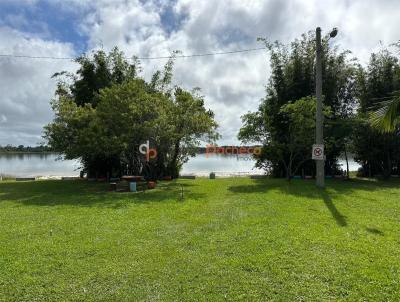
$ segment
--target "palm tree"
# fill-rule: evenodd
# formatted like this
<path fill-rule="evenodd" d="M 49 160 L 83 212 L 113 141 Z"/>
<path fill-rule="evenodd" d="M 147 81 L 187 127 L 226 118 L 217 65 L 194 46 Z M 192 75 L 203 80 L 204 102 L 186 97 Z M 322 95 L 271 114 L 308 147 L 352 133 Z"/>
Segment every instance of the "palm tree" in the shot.
<path fill-rule="evenodd" d="M 400 91 L 395 91 L 392 97 L 380 103 L 381 107 L 377 110 L 371 113 L 371 119 L 372 125 L 379 129 L 382 132 L 388 133 L 389 132 L 394 132 L 400 124 Z"/>

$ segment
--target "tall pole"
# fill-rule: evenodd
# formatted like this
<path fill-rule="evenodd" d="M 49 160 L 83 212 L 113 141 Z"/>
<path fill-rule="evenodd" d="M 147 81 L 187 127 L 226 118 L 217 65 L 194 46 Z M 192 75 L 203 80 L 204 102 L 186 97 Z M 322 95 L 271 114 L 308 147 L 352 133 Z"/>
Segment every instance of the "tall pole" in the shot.
<path fill-rule="evenodd" d="M 322 55 L 321 32 L 321 28 L 317 26 L 316 31 L 316 100 L 317 104 L 316 111 L 316 144 L 323 144 L 323 109 L 322 98 Z M 323 159 L 321 160 L 316 160 L 316 183 L 317 187 L 324 188 L 325 186 L 325 170 L 324 172 L 325 160 Z"/>

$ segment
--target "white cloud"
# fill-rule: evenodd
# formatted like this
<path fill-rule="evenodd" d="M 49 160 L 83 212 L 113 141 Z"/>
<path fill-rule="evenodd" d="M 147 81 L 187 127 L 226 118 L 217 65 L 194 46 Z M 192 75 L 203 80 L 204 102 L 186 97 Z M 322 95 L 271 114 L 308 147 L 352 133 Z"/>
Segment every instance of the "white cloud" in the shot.
<path fill-rule="evenodd" d="M 68 61 L 38 60 L 30 60 L 22 58 L 6 58 L 0 58 L 0 90 L 2 94 L 0 98 L 0 114 L 1 118 L 0 139 L 0 144 L 29 144 L 34 145 L 42 140 L 41 137 L 43 125 L 49 122 L 53 117 L 50 107 L 49 102 L 54 94 L 55 85 L 55 81 L 51 79 L 52 74 L 61 70 L 73 68 L 74 64 Z M 73 55 L 72 45 L 38 39 L 22 33 L 7 27 L 0 27 L 0 53 L 4 54 L 65 57 Z"/>
<path fill-rule="evenodd" d="M 260 46 L 256 41 L 257 37 L 267 37 L 271 40 L 279 39 L 284 42 L 289 42 L 303 33 L 321 26 L 325 33 L 333 27 L 339 27 L 339 35 L 331 43 L 340 45 L 342 49 L 350 49 L 363 63 L 367 61 L 371 51 L 379 48 L 379 40 L 387 45 L 400 39 L 398 35 L 400 2 L 395 0 L 380 1 L 370 0 L 331 0 L 327 1 L 273 0 L 250 0 L 202 1 L 188 0 L 166 1 L 159 0 L 135 1 L 118 0 L 112 1 L 67 0 L 60 2 L 60 8 L 87 12 L 80 25 L 81 30 L 89 37 L 88 46 L 92 49 L 102 46 L 106 51 L 117 45 L 129 56 L 136 55 L 143 57 L 168 55 L 174 50 L 180 49 L 184 54 L 225 51 Z M 174 82 L 187 88 L 201 87 L 206 99 L 206 105 L 214 110 L 224 138 L 220 143 L 235 143 L 237 131 L 240 126 L 240 116 L 250 110 L 255 110 L 264 94 L 269 72 L 268 55 L 263 50 L 258 52 L 195 58 L 177 59 Z M 0 76 L 3 87 L 12 87 L 1 100 L 14 117 L 24 121 L 19 125 L 34 137 L 40 136 L 39 124 L 47 122 L 51 115 L 48 103 L 55 84 L 48 78 L 51 73 L 69 67 L 65 62 L 32 62 L 6 61 L 2 59 L 1 64 L 7 68 Z M 2 29 L 0 47 L 8 46 L 7 50 L 15 53 L 44 52 L 63 56 L 72 53 L 71 47 L 65 44 L 37 39 L 28 39 L 21 34 Z M 146 77 L 164 64 L 165 60 L 142 61 Z M 173 30 L 166 30 L 163 15 L 167 8 L 171 9 L 177 25 Z M 31 108 L 35 109 L 34 113 L 42 118 L 34 119 L 36 127 L 30 127 L 31 120 L 27 115 Z M 9 135 L 0 130 L 0 142 L 6 140 Z M 16 68 L 3 64 L 18 64 Z M 28 99 L 35 99 L 33 106 Z M 14 134 L 26 132 L 18 132 L 14 126 Z M 8 123 L 11 119 L 7 113 Z"/>
<path fill-rule="evenodd" d="M 101 43 L 104 48 L 108 50 L 117 45 L 129 56 L 135 54 L 141 57 L 165 56 L 170 54 L 173 50 L 180 50 L 185 54 L 189 54 L 242 48 L 249 47 L 249 41 L 230 41 L 221 44 L 218 37 L 221 33 L 221 26 L 228 26 L 230 15 L 223 18 L 218 18 L 224 15 L 224 5 L 218 4 L 216 7 L 210 3 L 199 1 L 188 3 L 177 2 L 173 9 L 175 13 L 185 19 L 181 27 L 169 34 L 163 29 L 161 17 L 162 10 L 153 2 L 148 2 L 144 5 L 136 2 L 125 5 L 123 3 L 98 5 L 84 25 L 85 31 L 90 37 L 90 46 L 95 49 Z M 264 52 L 260 51 L 254 53 L 238 54 L 227 56 L 177 59 L 175 67 L 175 83 L 189 89 L 196 87 L 202 88 L 202 92 L 206 97 L 206 105 L 215 111 L 217 120 L 221 126 L 220 130 L 225 142 L 235 142 L 237 129 L 240 125 L 240 115 L 249 110 L 254 110 L 258 105 L 259 99 L 263 95 L 268 67 L 268 62 Z M 147 78 L 158 68 L 162 68 L 166 60 L 143 60 L 142 64 Z M 249 39 L 252 47 L 256 45 L 256 34 Z M 232 8 L 233 17 L 237 14 L 238 8 Z"/>

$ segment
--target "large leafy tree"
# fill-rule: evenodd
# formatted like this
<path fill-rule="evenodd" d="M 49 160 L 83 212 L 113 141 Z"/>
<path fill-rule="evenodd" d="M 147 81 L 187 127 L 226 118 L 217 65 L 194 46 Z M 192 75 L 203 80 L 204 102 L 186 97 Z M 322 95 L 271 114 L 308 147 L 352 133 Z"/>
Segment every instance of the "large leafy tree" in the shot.
<path fill-rule="evenodd" d="M 267 87 L 266 94 L 256 112 L 246 114 L 242 117 L 243 126 L 239 133 L 239 139 L 246 142 L 261 142 L 264 146 L 262 154 L 257 161 L 257 165 L 271 170 L 273 175 L 282 177 L 288 174 L 284 162 L 288 162 L 291 156 L 288 146 L 287 134 L 290 130 L 290 125 L 281 113 L 285 105 L 315 95 L 315 38 L 314 33 L 308 33 L 297 39 L 288 46 L 278 42 L 273 43 L 263 40 L 270 53 L 271 74 Z M 354 77 L 356 66 L 348 57 L 349 52 L 339 52 L 337 48 L 330 48 L 325 38 L 323 45 L 323 88 L 324 104 L 330 108 L 331 114 L 325 124 L 325 140 L 327 155 L 326 167 L 327 173 L 335 173 L 337 169 L 337 159 L 343 150 L 344 144 L 341 136 L 343 131 L 340 126 L 343 120 L 348 119 L 353 113 L 356 102 L 354 82 Z M 299 157 L 293 162 L 294 166 L 300 165 L 301 170 L 308 174 L 314 174 L 313 161 L 304 161 Z M 271 151 L 278 146 L 282 146 L 282 156 L 285 160 L 277 160 Z M 312 141 L 308 141 L 307 154 L 311 152 Z M 310 139 L 315 137 L 310 133 Z M 303 128 L 309 125 L 302 125 Z"/>
<path fill-rule="evenodd" d="M 372 118 L 372 124 L 383 133 L 395 132 L 399 128 L 400 124 L 400 89 L 392 92 L 390 96 L 384 100 L 381 104 L 382 105 L 379 109 L 372 113 L 371 120 Z M 397 65 L 395 68 L 395 78 L 400 79 L 400 70 Z M 400 52 L 400 42 L 393 44 L 398 47 L 398 52 Z M 396 63 L 398 62 L 396 57 Z M 395 88 L 398 89 L 398 87 Z"/>
<path fill-rule="evenodd" d="M 287 180 L 290 180 L 292 176 L 299 172 L 299 168 L 305 163 L 311 161 L 311 157 L 310 146 L 314 143 L 315 131 L 315 125 L 316 103 L 315 98 L 311 97 L 307 97 L 285 104 L 280 109 L 279 114 L 285 124 L 286 131 L 278 142 L 276 139 L 269 142 L 269 148 L 263 150 L 264 154 L 282 164 L 285 170 Z M 330 113 L 329 107 L 325 107 L 324 114 L 328 117 Z"/>
<path fill-rule="evenodd" d="M 133 65 L 128 63 L 122 52 L 115 49 L 107 56 L 101 51 L 94 54 L 92 58 L 77 59 L 81 66 L 76 75 L 69 74 L 60 80 L 55 98 L 52 103 L 55 114 L 55 120 L 45 127 L 45 136 L 54 149 L 64 154 L 67 159 L 80 159 L 88 176 L 117 176 L 123 174 L 141 174 L 153 179 L 167 175 L 176 177 L 182 164 L 192 155 L 194 147 L 199 144 L 201 139 L 212 140 L 218 136 L 216 132 L 217 125 L 213 113 L 205 108 L 203 98 L 194 91 L 188 91 L 171 85 L 173 61 L 173 56 L 166 64 L 163 71 L 156 72 L 149 83 L 137 75 L 138 65 L 137 61 Z M 139 152 L 139 146 L 148 140 L 157 151 L 157 158 L 153 161 L 147 161 L 144 155 Z"/>
<path fill-rule="evenodd" d="M 383 50 L 377 53 L 372 54 L 368 65 L 365 69 L 361 69 L 359 75 L 358 82 L 360 93 L 360 105 L 358 109 L 359 122 L 355 128 L 354 137 L 354 151 L 356 156 L 356 160 L 362 165 L 361 175 L 371 177 L 380 174 L 387 178 L 393 173 L 398 173 L 400 157 L 400 142 L 399 129 L 396 125 L 397 121 L 396 116 L 397 104 L 397 100 L 390 101 L 400 88 L 400 65 L 397 58 L 393 54 L 387 50 Z M 370 112 L 382 106 L 382 102 L 386 105 L 372 116 L 372 126 L 370 122 L 371 119 Z"/>
<path fill-rule="evenodd" d="M 94 52 L 89 56 L 85 55 L 80 57 L 75 60 L 80 66 L 76 73 L 70 73 L 63 71 L 52 75 L 58 79 L 58 83 L 54 100 L 52 100 L 52 104 L 55 115 L 54 122 L 45 127 L 45 138 L 48 139 L 49 143 L 55 150 L 63 153 L 67 159 L 72 159 L 79 158 L 82 163 L 82 172 L 85 172 L 92 177 L 112 175 L 113 170 L 119 171 L 121 167 L 117 167 L 120 160 L 117 154 L 106 154 L 99 149 L 92 150 L 97 138 L 92 139 L 94 144 L 88 145 L 84 144 L 91 138 L 91 131 L 98 131 L 99 126 L 95 126 L 96 121 L 91 119 L 87 116 L 85 121 L 81 121 L 77 115 L 79 114 L 83 115 L 93 111 L 97 106 L 101 89 L 102 89 L 137 78 L 140 70 L 140 62 L 134 58 L 127 60 L 124 55 L 118 48 L 115 48 L 108 54 L 101 50 Z M 71 113 L 69 115 L 65 114 L 67 112 Z M 74 120 L 70 119 L 74 116 Z"/>

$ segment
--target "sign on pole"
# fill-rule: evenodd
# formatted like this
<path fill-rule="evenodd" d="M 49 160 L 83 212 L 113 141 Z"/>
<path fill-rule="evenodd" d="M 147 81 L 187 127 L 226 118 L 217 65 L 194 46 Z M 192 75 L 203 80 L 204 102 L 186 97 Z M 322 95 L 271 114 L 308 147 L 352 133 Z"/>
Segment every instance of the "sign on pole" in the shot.
<path fill-rule="evenodd" d="M 324 160 L 324 145 L 320 144 L 314 144 L 312 150 L 312 159 L 315 160 Z"/>

